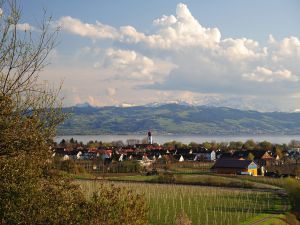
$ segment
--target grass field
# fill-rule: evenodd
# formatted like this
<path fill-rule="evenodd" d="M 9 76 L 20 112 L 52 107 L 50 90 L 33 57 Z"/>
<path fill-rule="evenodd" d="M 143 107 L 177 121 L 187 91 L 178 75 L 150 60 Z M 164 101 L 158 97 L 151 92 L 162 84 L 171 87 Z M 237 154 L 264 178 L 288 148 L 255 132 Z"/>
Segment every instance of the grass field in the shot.
<path fill-rule="evenodd" d="M 219 176 L 212 174 L 173 174 L 174 179 L 173 183 L 180 184 L 205 185 L 203 186 L 231 187 L 241 188 L 254 189 L 270 189 L 275 190 L 279 189 L 277 184 L 271 182 L 267 183 L 268 182 L 255 182 L 255 179 L 247 179 L 240 176 L 239 177 L 235 176 Z M 139 182 L 160 183 L 164 180 L 159 180 L 159 176 L 152 176 L 134 175 L 129 176 L 113 176 L 106 178 L 112 181 L 128 181 Z"/>
<path fill-rule="evenodd" d="M 152 225 L 169 225 L 173 224 L 175 216 L 183 210 L 192 221 L 194 225 L 229 225 L 248 224 L 244 222 L 259 216 L 278 214 L 282 214 L 287 209 L 286 204 L 286 199 L 282 199 L 276 194 L 272 192 L 267 192 L 228 188 L 206 187 L 187 185 L 157 184 L 115 182 L 112 184 L 124 188 L 128 188 L 144 196 L 149 206 L 149 220 Z M 88 197 L 95 191 L 100 184 L 100 181 L 78 181 Z M 112 182 L 106 182 L 108 185 Z"/>

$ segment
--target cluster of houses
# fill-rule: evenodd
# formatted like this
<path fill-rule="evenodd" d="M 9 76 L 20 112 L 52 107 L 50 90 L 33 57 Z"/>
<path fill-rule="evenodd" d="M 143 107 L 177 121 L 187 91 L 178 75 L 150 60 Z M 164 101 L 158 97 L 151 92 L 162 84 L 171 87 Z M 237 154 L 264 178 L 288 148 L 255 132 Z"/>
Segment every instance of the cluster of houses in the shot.
<path fill-rule="evenodd" d="M 108 162 L 113 160 L 118 161 L 135 160 L 139 161 L 142 165 L 147 164 L 166 157 L 170 158 L 171 160 L 180 162 L 187 161 L 216 161 L 216 151 L 210 151 L 204 148 L 190 149 L 186 149 L 164 148 L 165 147 L 149 144 L 137 144 L 139 145 L 121 147 L 103 148 L 82 148 L 84 147 L 68 150 L 65 148 L 56 148 L 52 156 L 57 156 L 62 157 L 63 160 L 67 160 L 71 159 L 78 160 L 93 160 L 100 159 L 104 160 Z"/>
<path fill-rule="evenodd" d="M 258 150 L 233 150 L 227 151 L 219 149 L 217 150 L 209 150 L 200 146 L 188 148 L 166 147 L 151 143 L 153 142 L 151 132 L 148 132 L 148 143 L 106 148 L 102 147 L 96 148 L 89 148 L 79 147 L 75 149 L 56 148 L 53 155 L 60 157 L 64 160 L 74 159 L 75 160 L 102 160 L 106 165 L 112 162 L 134 161 L 138 161 L 144 167 L 150 166 L 154 163 L 179 162 L 209 162 L 214 163 L 210 171 L 223 174 L 244 174 L 256 176 L 257 175 L 265 175 L 267 172 L 266 168 L 282 163 L 282 161 L 279 156 L 274 151 Z M 291 158 L 300 159 L 300 149 L 292 149 L 284 154 Z"/>
<path fill-rule="evenodd" d="M 131 160 L 136 160 L 143 166 L 149 166 L 155 162 L 163 161 L 178 162 L 213 162 L 214 164 L 211 169 L 213 172 L 225 174 L 245 174 L 257 176 L 258 174 L 263 175 L 267 171 L 264 169 L 280 159 L 273 153 L 269 151 L 259 150 L 248 150 L 230 151 L 228 152 L 220 150 L 209 150 L 203 147 L 187 148 L 166 148 L 162 146 L 150 144 L 140 144 L 138 145 L 121 147 L 101 148 L 80 148 L 69 150 L 62 148 L 56 148 L 54 154 L 56 156 L 60 157 L 64 160 L 74 159 L 75 160 L 102 160 L 106 164 L 113 162 L 111 161 L 119 162 Z"/>
<path fill-rule="evenodd" d="M 273 164 L 276 160 L 280 159 L 276 156 L 274 157 L 272 151 L 256 150 L 241 150 L 237 151 L 233 151 L 228 153 L 221 153 L 219 158 L 216 162 L 212 168 L 212 171 L 223 174 L 241 174 L 257 176 L 258 174 L 263 175 L 267 172 L 265 168 Z"/>

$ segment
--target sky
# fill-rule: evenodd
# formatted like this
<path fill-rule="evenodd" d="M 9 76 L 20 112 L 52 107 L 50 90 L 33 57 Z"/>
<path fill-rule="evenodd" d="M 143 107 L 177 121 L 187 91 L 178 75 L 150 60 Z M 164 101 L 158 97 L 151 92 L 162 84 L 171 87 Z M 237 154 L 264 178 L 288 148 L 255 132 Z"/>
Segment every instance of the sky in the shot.
<path fill-rule="evenodd" d="M 248 110 L 269 111 L 300 111 L 300 1 L 296 0 L 244 0 L 176 1 L 170 0 L 166 1 L 154 0 L 149 1 L 131 0 L 124 1 L 80 0 L 66 1 L 50 0 L 27 0 L 22 2 L 22 23 L 32 28 L 33 33 L 43 14 L 43 8 L 52 16 L 52 26 L 61 28 L 57 45 L 48 59 L 50 64 L 41 72 L 41 79 L 57 84 L 63 81 L 62 92 L 65 107 L 88 102 L 94 106 L 116 105 L 126 107 L 145 104 L 179 102 L 198 105 L 223 106 Z"/>

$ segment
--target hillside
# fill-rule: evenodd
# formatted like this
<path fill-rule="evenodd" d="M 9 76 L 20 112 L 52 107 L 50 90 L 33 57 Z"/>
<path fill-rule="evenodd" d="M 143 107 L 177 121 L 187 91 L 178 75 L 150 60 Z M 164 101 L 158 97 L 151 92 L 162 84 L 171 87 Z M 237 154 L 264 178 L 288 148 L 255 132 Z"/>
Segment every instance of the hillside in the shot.
<path fill-rule="evenodd" d="M 195 106 L 174 104 L 167 104 L 158 106 L 140 106 L 124 108 L 120 107 L 95 107 L 87 106 L 64 108 L 63 110 L 71 115 L 59 128 L 57 132 L 61 135 L 90 134 L 117 134 L 144 133 L 149 130 L 155 131 L 157 133 L 188 134 L 215 135 L 267 134 L 300 134 L 300 113 L 269 112 L 265 113 L 254 111 L 246 111 L 222 107 Z"/>

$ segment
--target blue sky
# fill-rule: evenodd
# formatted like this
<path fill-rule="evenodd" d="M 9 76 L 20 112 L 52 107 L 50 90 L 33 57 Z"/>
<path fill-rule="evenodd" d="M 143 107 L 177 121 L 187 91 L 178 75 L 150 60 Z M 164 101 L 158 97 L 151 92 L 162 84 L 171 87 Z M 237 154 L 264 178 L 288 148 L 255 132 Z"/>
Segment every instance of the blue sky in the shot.
<path fill-rule="evenodd" d="M 53 16 L 53 24 L 61 26 L 59 44 L 50 57 L 51 63 L 42 74 L 42 78 L 57 83 L 64 79 L 62 94 L 65 99 L 65 105 L 72 105 L 85 102 L 95 105 L 122 105 L 126 106 L 146 104 L 154 102 L 174 102 L 183 101 L 192 104 L 202 104 L 268 111 L 278 110 L 283 111 L 300 110 L 300 25 L 300 1 L 259 0 L 245 1 L 232 0 L 226 1 L 175 1 L 171 0 L 165 1 L 154 0 L 150 1 L 131 0 L 125 1 L 87 1 L 79 0 L 71 1 L 43 0 L 39 1 L 27 0 L 22 2 L 23 17 L 22 22 L 27 23 L 34 27 L 36 23 L 41 17 L 43 7 Z"/>
<path fill-rule="evenodd" d="M 204 1 L 198 1 L 194 0 L 186 1 L 175 1 L 171 0 L 165 1 L 158 0 L 144 1 L 137 0 L 117 1 L 111 1 L 91 0 L 87 2 L 82 0 L 65 1 L 55 0 L 50 1 L 44 0 L 37 1 L 35 0 L 26 0 L 26 4 L 23 4 L 24 20 L 28 21 L 32 21 L 41 15 L 41 9 L 45 8 L 55 19 L 67 15 L 92 23 L 98 20 L 106 24 L 117 27 L 127 25 L 131 25 L 144 32 L 148 30 L 154 18 L 157 18 L 164 14 L 167 15 L 173 14 L 175 6 L 180 2 L 187 4 L 194 17 L 198 19 L 201 24 L 207 27 L 217 27 L 221 30 L 224 37 L 244 37 L 251 38 L 264 42 L 270 33 L 279 38 L 281 38 L 292 35 L 300 36 L 300 28 L 299 24 L 300 18 L 300 2 L 297 0 L 289 0 L 285 1 L 279 0 L 266 0 L 262 1 L 256 0 L 251 0 L 244 1 L 236 0 L 222 1 L 218 0 Z"/>

